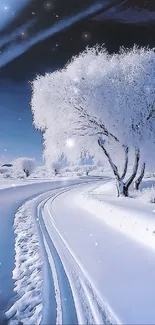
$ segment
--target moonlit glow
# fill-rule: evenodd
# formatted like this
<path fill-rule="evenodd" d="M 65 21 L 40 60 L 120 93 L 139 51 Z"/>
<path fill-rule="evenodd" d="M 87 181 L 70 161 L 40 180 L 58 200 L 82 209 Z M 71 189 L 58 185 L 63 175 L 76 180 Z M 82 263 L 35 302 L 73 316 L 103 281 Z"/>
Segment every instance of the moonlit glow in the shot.
<path fill-rule="evenodd" d="M 78 93 L 78 89 L 76 88 L 73 89 L 73 90 L 76 95 Z"/>
<path fill-rule="evenodd" d="M 77 82 L 79 81 L 79 78 L 75 77 L 77 78 L 74 78 L 74 81 Z"/>
<path fill-rule="evenodd" d="M 70 138 L 71 139 L 67 139 L 66 144 L 66 146 L 70 148 L 74 147 L 74 140 Z"/>

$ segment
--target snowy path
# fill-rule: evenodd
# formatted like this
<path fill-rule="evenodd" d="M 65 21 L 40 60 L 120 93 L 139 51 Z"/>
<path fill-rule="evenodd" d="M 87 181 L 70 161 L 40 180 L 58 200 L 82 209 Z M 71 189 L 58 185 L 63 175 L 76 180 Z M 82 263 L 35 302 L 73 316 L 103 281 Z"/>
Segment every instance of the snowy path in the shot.
<path fill-rule="evenodd" d="M 92 306 L 85 309 L 90 311 L 88 323 L 104 324 L 100 317 L 106 318 L 107 313 L 112 319 L 112 323 L 116 324 L 118 318 L 118 323 L 131 324 L 155 324 L 155 314 L 154 310 L 155 294 L 154 286 L 155 280 L 155 256 L 153 250 L 137 242 L 106 225 L 102 219 L 88 213 L 81 208 L 76 204 L 76 198 L 82 189 L 75 189 L 59 196 L 52 200 L 52 205 L 49 200 L 45 205 L 43 216 L 46 228 L 56 247 L 62 261 L 71 284 L 75 302 L 79 299 L 80 303 L 82 300 L 79 293 L 79 278 L 87 289 L 87 297 L 83 301 L 89 301 Z M 88 322 L 80 321 L 80 317 L 84 317 L 88 313 L 80 311 L 79 320 L 79 324 L 84 324 Z M 94 317 L 93 310 L 97 314 Z M 72 272 L 75 272 L 75 279 Z M 95 321 L 91 321 L 93 316 Z M 78 283 L 75 282 L 78 277 Z"/>
<path fill-rule="evenodd" d="M 40 309 L 43 313 L 42 324 L 114 324 L 118 323 L 129 324 L 155 324 L 155 318 L 154 306 L 155 298 L 155 292 L 154 288 L 155 278 L 155 256 L 153 251 L 145 246 L 106 225 L 102 219 L 86 211 L 76 203 L 77 197 L 81 192 L 96 186 L 88 184 L 72 189 L 68 188 L 54 191 L 45 194 L 29 202 L 33 209 L 33 215 L 36 216 L 36 222 L 44 268 L 42 268 L 44 280 L 42 286 L 42 306 L 40 303 Z M 25 316 L 25 310 L 18 310 L 18 300 L 16 307 L 19 312 L 20 319 Z M 29 300 L 25 301 L 26 310 L 33 308 L 28 308 Z M 34 323 L 30 319 L 30 324 Z"/>
<path fill-rule="evenodd" d="M 57 315 L 54 324 L 109 324 L 116 321 L 101 298 L 96 291 L 89 279 L 89 277 L 76 257 L 74 253 L 68 245 L 66 239 L 59 231 L 54 221 L 51 211 L 51 207 L 54 201 L 60 197 L 64 193 L 68 192 L 68 190 L 63 191 L 56 194 L 51 198 L 46 200 L 38 207 L 40 228 L 44 238 L 44 241 L 51 267 L 53 273 L 55 272 L 54 282 L 55 286 L 55 293 L 57 305 Z M 42 319 L 44 324 L 50 323 L 50 319 Z M 50 312 L 50 305 L 49 307 L 49 314 Z M 47 313 L 45 317 L 48 317 Z"/>
<path fill-rule="evenodd" d="M 84 182 L 84 180 L 80 180 L 73 180 L 65 181 L 67 180 L 52 182 L 46 182 L 30 184 L 24 186 L 20 186 L 20 185 L 5 189 L 1 189 L 0 194 L 0 324 L 4 323 L 4 312 L 10 308 L 13 303 L 15 296 L 14 287 L 14 283 L 12 279 L 12 272 L 14 268 L 14 244 L 15 246 L 14 237 L 13 224 L 14 220 L 14 216 L 18 207 L 22 205 L 25 201 L 47 191 L 54 189 L 63 187 L 69 185 Z"/>

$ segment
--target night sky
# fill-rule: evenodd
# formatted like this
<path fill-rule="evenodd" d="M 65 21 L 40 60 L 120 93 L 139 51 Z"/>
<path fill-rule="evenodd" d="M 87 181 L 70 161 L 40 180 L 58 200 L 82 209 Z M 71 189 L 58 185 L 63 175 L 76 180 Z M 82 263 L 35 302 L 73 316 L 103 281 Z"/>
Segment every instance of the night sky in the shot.
<path fill-rule="evenodd" d="M 35 130 L 32 124 L 32 117 L 29 102 L 30 102 L 31 92 L 29 81 L 33 80 L 36 74 L 43 74 L 49 71 L 53 71 L 61 67 L 75 54 L 77 54 L 87 46 L 91 46 L 104 43 L 110 53 L 118 51 L 120 46 L 131 47 L 135 44 L 143 45 L 155 46 L 155 28 L 154 24 L 155 18 L 155 6 L 153 1 L 126 0 L 124 8 L 124 1 L 104 0 L 100 1 L 86 0 L 55 0 L 51 1 L 37 0 L 2 0 L 0 3 L 0 111 L 0 163 L 8 163 L 17 157 L 23 156 L 36 157 L 38 164 L 42 164 L 42 142 L 41 133 Z"/>

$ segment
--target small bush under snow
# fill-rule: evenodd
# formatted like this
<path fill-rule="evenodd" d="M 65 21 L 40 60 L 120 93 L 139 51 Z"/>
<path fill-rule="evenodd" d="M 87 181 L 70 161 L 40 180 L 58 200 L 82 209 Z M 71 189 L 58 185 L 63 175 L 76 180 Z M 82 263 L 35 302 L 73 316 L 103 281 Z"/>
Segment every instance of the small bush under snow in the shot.
<path fill-rule="evenodd" d="M 9 170 L 9 168 L 5 167 L 0 167 L 0 174 L 4 174 L 8 172 Z"/>
<path fill-rule="evenodd" d="M 36 165 L 36 162 L 34 158 L 22 157 L 18 158 L 13 161 L 13 167 L 15 171 L 23 171 L 25 173 L 26 177 L 30 176 L 34 170 Z"/>
<path fill-rule="evenodd" d="M 10 171 L 8 171 L 3 174 L 3 178 L 8 179 L 14 178 L 13 177 L 13 173 L 10 169 Z"/>
<path fill-rule="evenodd" d="M 25 173 L 23 172 L 25 171 L 13 169 L 13 174 L 12 178 L 19 179 L 25 179 L 26 177 Z"/>
<path fill-rule="evenodd" d="M 155 187 L 153 186 L 150 188 L 144 188 L 139 194 L 140 199 L 145 203 L 155 203 Z"/>
<path fill-rule="evenodd" d="M 61 171 L 62 166 L 60 162 L 53 162 L 51 167 L 53 171 L 55 176 L 59 174 L 60 174 L 60 169 Z"/>

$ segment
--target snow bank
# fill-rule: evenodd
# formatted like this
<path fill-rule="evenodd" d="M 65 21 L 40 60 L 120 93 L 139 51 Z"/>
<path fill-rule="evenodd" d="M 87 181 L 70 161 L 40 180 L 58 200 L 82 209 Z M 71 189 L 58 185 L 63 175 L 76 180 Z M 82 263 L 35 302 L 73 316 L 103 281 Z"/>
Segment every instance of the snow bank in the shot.
<path fill-rule="evenodd" d="M 145 188 L 140 192 L 139 193 L 139 198 L 145 203 L 155 203 L 155 187 L 152 186 L 151 188 Z"/>
<path fill-rule="evenodd" d="M 140 199 L 138 196 L 136 199 L 132 198 L 125 198 L 123 197 L 119 198 L 115 197 L 114 190 L 114 183 L 113 182 L 103 185 L 99 186 L 88 192 L 84 192 L 76 197 L 76 203 L 89 212 L 102 220 L 105 224 L 122 233 L 128 236 L 142 244 L 147 246 L 155 251 L 155 208 L 152 210 L 152 204 L 146 202 L 154 199 L 155 190 L 149 189 L 142 191 Z"/>
<path fill-rule="evenodd" d="M 10 325 L 23 324 L 29 325 L 30 324 L 40 324 L 42 313 L 43 304 L 42 289 L 43 276 L 42 275 L 42 267 L 43 265 L 40 254 L 39 241 L 37 235 L 36 228 L 29 202 L 20 207 L 15 216 L 14 225 L 14 231 L 16 236 L 15 241 L 15 267 L 13 271 L 13 278 L 15 282 L 15 286 L 14 290 L 17 294 L 17 299 L 14 303 L 12 307 L 6 313 L 6 315 L 9 320 L 8 324 Z"/>
<path fill-rule="evenodd" d="M 114 196 L 116 197 L 117 193 L 116 188 L 115 181 L 111 181 L 107 182 L 107 183 L 96 187 L 91 193 L 95 195 L 99 195 L 102 194 L 107 195 L 111 194 L 109 195 Z"/>

